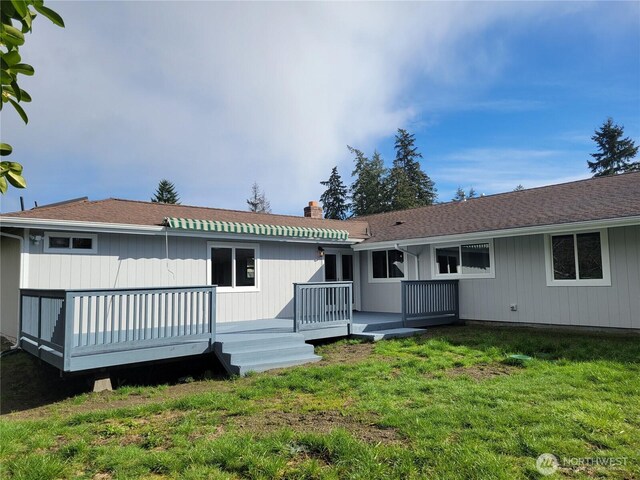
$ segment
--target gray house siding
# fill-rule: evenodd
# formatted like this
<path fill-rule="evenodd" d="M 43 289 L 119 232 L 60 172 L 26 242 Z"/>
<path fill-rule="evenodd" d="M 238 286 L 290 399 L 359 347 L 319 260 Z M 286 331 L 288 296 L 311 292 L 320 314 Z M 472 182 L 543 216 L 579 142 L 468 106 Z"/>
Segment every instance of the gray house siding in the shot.
<path fill-rule="evenodd" d="M 80 289 L 203 285 L 207 283 L 208 238 L 169 237 L 169 261 L 166 260 L 165 236 L 126 235 L 122 234 L 98 234 L 98 254 L 70 254 L 44 253 L 43 242 L 38 245 L 29 244 L 28 267 L 25 287 L 37 289 Z M 219 292 L 217 296 L 218 322 L 283 317 L 292 317 L 293 282 L 321 281 L 323 277 L 323 262 L 317 253 L 317 245 L 280 242 L 260 242 L 259 279 L 260 290 L 256 292 Z"/>
<path fill-rule="evenodd" d="M 20 285 L 20 255 L 21 245 L 19 240 L 4 236 L 0 236 L 0 302 L 1 306 L 0 311 L 0 335 L 4 336 L 12 340 L 16 340 L 18 336 L 19 312 L 19 296 L 18 292 Z"/>
<path fill-rule="evenodd" d="M 585 287 L 581 286 L 546 286 L 544 235 L 534 235 L 494 239 L 495 278 L 460 280 L 460 315 L 462 319 L 523 323 L 534 323 L 579 326 L 628 328 L 640 329 L 640 226 L 608 228 L 609 250 L 611 269 L 611 286 Z M 362 285 L 361 298 L 363 310 L 400 312 L 400 286 L 396 283 L 368 283 L 368 252 L 362 251 L 360 257 Z M 420 279 L 431 279 L 431 258 L 429 245 L 422 247 L 412 247 L 418 255 Z M 517 311 L 510 311 L 510 304 L 517 304 Z"/>
<path fill-rule="evenodd" d="M 494 245 L 496 275 L 494 279 L 468 279 L 460 281 L 460 318 L 468 319 L 526 323 L 536 323 L 599 327 L 640 328 L 640 226 L 610 228 L 608 232 L 611 269 L 611 286 L 586 287 L 576 286 L 546 286 L 544 235 L 535 235 L 496 239 Z M 517 311 L 510 311 L 510 304 L 517 304 Z"/>
<path fill-rule="evenodd" d="M 360 276 L 359 280 L 360 290 L 361 311 L 384 312 L 399 313 L 401 310 L 401 286 L 400 281 L 382 282 L 375 282 L 370 279 L 369 270 L 369 263 L 370 257 L 368 251 L 359 251 Z M 417 279 L 416 262 L 413 256 L 405 255 L 405 263 L 408 275 L 407 279 Z"/>

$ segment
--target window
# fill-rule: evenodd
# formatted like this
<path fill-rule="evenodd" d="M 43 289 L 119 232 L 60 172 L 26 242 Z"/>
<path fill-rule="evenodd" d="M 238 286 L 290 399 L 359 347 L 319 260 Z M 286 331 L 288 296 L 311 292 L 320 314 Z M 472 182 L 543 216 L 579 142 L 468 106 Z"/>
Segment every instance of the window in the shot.
<path fill-rule="evenodd" d="M 258 287 L 258 273 L 257 269 L 258 255 L 258 245 L 232 244 L 210 244 L 210 270 L 209 283 L 217 285 L 221 291 L 229 290 L 238 291 L 257 291 Z"/>
<path fill-rule="evenodd" d="M 381 281 L 399 279 L 403 279 L 405 275 L 404 253 L 397 250 L 383 250 L 379 251 L 372 251 L 370 257 L 371 264 L 370 273 L 371 275 L 370 280 L 374 281 Z"/>
<path fill-rule="evenodd" d="M 46 232 L 44 238 L 44 253 L 88 253 L 93 254 L 97 253 L 97 235 L 91 234 L 77 234 L 58 232 Z"/>
<path fill-rule="evenodd" d="M 611 284 L 609 267 L 608 242 L 606 230 L 590 232 L 547 235 L 545 245 L 545 249 L 547 253 L 547 285 L 551 286 L 564 285 L 597 286 L 607 286 Z"/>
<path fill-rule="evenodd" d="M 485 242 L 469 243 L 452 245 L 436 246 L 432 248 L 432 255 L 434 259 L 433 268 L 433 277 L 462 278 L 495 278 L 493 266 L 493 244 L 490 240 Z"/>

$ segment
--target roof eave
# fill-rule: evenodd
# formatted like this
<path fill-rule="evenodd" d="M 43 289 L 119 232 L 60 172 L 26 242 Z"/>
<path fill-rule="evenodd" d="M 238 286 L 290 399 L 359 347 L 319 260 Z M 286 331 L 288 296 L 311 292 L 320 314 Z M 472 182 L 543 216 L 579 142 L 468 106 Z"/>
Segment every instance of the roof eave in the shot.
<path fill-rule="evenodd" d="M 142 225 L 66 220 L 0 216 L 0 227 L 51 229 L 62 231 L 79 231 L 91 233 L 106 233 L 148 235 L 165 235 L 187 237 L 197 237 L 213 239 L 232 240 L 275 241 L 299 243 L 350 245 L 360 243 L 364 239 L 350 238 L 345 240 L 286 237 L 263 236 L 259 235 L 227 234 L 219 232 L 195 231 L 178 231 L 167 228 L 161 225 Z"/>
<path fill-rule="evenodd" d="M 640 225 L 640 215 L 623 217 L 575 222 L 521 227 L 497 230 L 472 232 L 468 233 L 404 239 L 399 239 L 376 242 L 374 237 L 370 240 L 352 247 L 355 251 L 364 250 L 371 250 L 385 248 L 393 248 L 397 245 L 403 247 L 418 245 L 474 240 L 479 239 L 511 237 L 525 235 L 558 233 L 570 230 L 575 231 L 599 228 L 617 227 L 635 225 Z"/>

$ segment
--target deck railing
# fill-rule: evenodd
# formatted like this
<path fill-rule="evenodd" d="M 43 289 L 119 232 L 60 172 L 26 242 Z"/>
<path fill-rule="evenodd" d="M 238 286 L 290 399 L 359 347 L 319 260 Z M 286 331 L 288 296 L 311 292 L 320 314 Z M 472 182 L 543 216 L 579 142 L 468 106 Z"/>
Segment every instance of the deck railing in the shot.
<path fill-rule="evenodd" d="M 294 283 L 294 332 L 342 326 L 346 326 L 346 334 L 350 333 L 350 328 L 352 321 L 352 282 L 314 282 L 310 283 Z"/>
<path fill-rule="evenodd" d="M 175 350 L 176 345 L 212 343 L 215 336 L 215 286 L 175 287 L 144 289 L 67 290 L 40 290 L 26 289 L 21 291 L 21 330 L 20 337 L 23 348 L 66 371 L 72 371 L 154 359 L 153 349 L 169 348 Z M 143 356 L 134 352 L 145 351 Z"/>
<path fill-rule="evenodd" d="M 405 326 L 422 326 L 439 324 L 452 323 L 459 319 L 459 292 L 458 280 L 414 280 L 401 282 L 401 297 L 403 322 Z"/>

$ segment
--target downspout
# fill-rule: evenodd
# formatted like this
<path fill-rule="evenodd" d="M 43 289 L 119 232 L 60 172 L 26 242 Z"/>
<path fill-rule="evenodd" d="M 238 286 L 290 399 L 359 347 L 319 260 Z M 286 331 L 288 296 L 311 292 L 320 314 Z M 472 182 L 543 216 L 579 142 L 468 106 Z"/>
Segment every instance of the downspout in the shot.
<path fill-rule="evenodd" d="M 22 277 L 24 274 L 23 269 L 24 237 L 3 232 L 0 232 L 0 236 L 2 236 L 19 240 L 20 244 L 20 288 L 22 288 Z M 19 317 L 19 329 L 16 341 L 16 343 L 10 347 L 10 349 L 6 351 L 1 353 L 0 356 L 10 355 L 8 354 L 15 352 L 20 349 L 20 326 L 21 320 Z"/>
<path fill-rule="evenodd" d="M 405 249 L 401 248 L 399 244 L 394 244 L 394 249 L 411 256 L 415 258 L 416 260 L 416 270 L 417 278 L 419 281 L 420 277 L 420 271 L 419 254 L 415 254 Z"/>
<path fill-rule="evenodd" d="M 167 272 L 170 274 L 173 280 L 173 284 L 175 285 L 175 276 L 174 272 L 170 269 L 169 262 L 169 239 L 168 235 L 169 225 L 168 218 L 165 218 L 164 222 L 165 232 L 165 264 Z"/>

